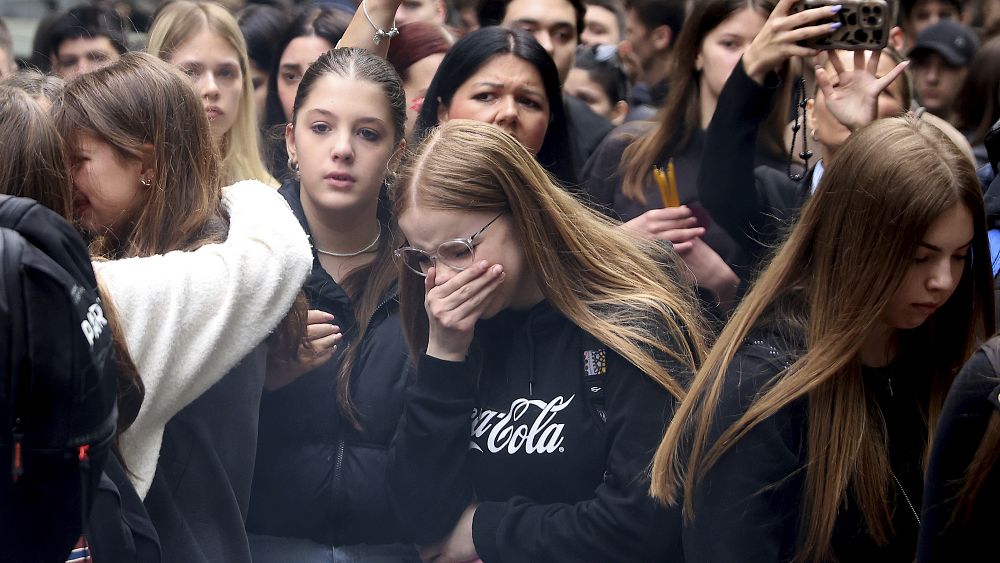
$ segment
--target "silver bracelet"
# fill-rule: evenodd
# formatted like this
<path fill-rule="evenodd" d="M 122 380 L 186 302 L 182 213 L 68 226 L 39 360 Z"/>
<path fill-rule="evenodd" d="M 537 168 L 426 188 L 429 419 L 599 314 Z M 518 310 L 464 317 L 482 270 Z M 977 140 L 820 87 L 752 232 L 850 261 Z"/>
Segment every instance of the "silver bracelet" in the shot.
<path fill-rule="evenodd" d="M 374 44 L 378 45 L 383 38 L 391 39 L 399 35 L 399 31 L 394 22 L 392 27 L 388 31 L 384 31 L 376 25 L 368 13 L 366 5 L 366 0 L 362 0 L 361 5 L 364 14 L 375 32 L 373 39 Z"/>

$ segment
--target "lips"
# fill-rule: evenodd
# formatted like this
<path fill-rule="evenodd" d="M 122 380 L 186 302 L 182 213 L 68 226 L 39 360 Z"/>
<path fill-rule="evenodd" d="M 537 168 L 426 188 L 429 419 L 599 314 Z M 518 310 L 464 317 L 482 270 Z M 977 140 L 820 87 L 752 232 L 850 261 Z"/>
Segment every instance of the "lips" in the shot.
<path fill-rule="evenodd" d="M 91 206 L 88 198 L 79 191 L 73 191 L 73 208 L 74 216 L 78 217 L 84 212 L 90 209 Z"/>
<path fill-rule="evenodd" d="M 940 307 L 940 303 L 929 302 L 924 303 L 914 303 L 913 305 L 917 308 L 926 312 L 932 312 L 936 310 L 936 309 Z"/>
<path fill-rule="evenodd" d="M 354 176 L 344 172 L 332 172 L 327 174 L 324 178 L 328 185 L 338 189 L 348 189 L 354 186 L 357 180 Z"/>
<path fill-rule="evenodd" d="M 204 109 L 209 120 L 213 120 L 223 115 L 225 113 L 217 106 L 211 105 L 213 106 L 208 106 Z"/>

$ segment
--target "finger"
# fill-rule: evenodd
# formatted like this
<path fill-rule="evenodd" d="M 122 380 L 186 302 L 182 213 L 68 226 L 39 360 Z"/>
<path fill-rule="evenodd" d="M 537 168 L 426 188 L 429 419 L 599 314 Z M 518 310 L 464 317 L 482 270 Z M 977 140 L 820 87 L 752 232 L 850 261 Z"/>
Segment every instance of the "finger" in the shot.
<path fill-rule="evenodd" d="M 316 324 L 325 322 L 328 323 L 334 319 L 334 315 L 321 310 L 311 309 L 307 313 L 307 324 Z"/>
<path fill-rule="evenodd" d="M 700 227 L 695 228 L 685 229 L 676 229 L 660 232 L 653 235 L 660 240 L 665 240 L 676 244 L 677 243 L 685 242 L 698 237 L 703 236 L 706 228 Z"/>
<path fill-rule="evenodd" d="M 865 51 L 861 50 L 856 50 L 853 52 L 854 66 L 854 70 L 861 70 L 866 68 Z"/>
<path fill-rule="evenodd" d="M 463 303 L 473 298 L 485 287 L 493 283 L 497 278 L 504 277 L 505 273 L 501 265 L 495 264 L 489 268 L 485 274 L 477 278 L 470 281 L 450 294 L 439 296 L 433 296 L 437 302 L 435 309 L 436 314 L 442 314 L 449 311 L 453 311 L 461 307 Z"/>
<path fill-rule="evenodd" d="M 427 295 L 428 300 L 432 299 L 446 306 L 448 310 L 452 309 L 465 299 L 469 295 L 476 292 L 483 285 L 488 283 L 490 279 L 500 274 L 503 270 L 502 266 L 498 264 L 490 265 L 484 260 L 460 272 L 446 282 L 433 288 Z"/>
<path fill-rule="evenodd" d="M 328 336 L 340 332 L 340 327 L 336 325 L 332 325 L 328 323 L 322 323 L 320 324 L 316 324 L 308 325 L 306 331 L 306 338 L 310 340 L 314 340 Z"/>
<path fill-rule="evenodd" d="M 866 68 L 868 73 L 872 76 L 876 76 L 882 51 L 880 50 L 872 50 L 874 51 L 869 51 L 870 55 L 867 64 Z"/>
<path fill-rule="evenodd" d="M 451 311 L 452 324 L 460 324 L 473 323 L 478 320 L 483 311 L 488 299 L 500 286 L 506 278 L 506 273 L 502 272 L 500 275 L 494 278 Z"/>
<path fill-rule="evenodd" d="M 770 16 L 772 18 L 782 17 L 788 15 L 791 8 L 797 0 L 780 0 L 775 6 Z"/>
<path fill-rule="evenodd" d="M 910 61 L 906 60 L 897 65 L 882 77 L 876 80 L 876 84 L 878 88 L 877 92 L 880 93 L 883 91 L 904 72 L 909 65 Z"/>
<path fill-rule="evenodd" d="M 814 8 L 793 14 L 781 19 L 775 26 L 777 29 L 788 30 L 804 27 L 837 14 L 841 10 L 841 5 L 833 5 Z"/>
<path fill-rule="evenodd" d="M 431 266 L 428 271 L 425 277 L 425 295 L 432 289 L 436 286 L 436 267 Z"/>
<path fill-rule="evenodd" d="M 325 352 L 329 351 L 335 347 L 337 343 L 339 343 L 342 338 L 341 334 L 337 333 L 318 339 L 311 341 L 311 344 L 315 350 Z"/>
<path fill-rule="evenodd" d="M 820 25 L 801 27 L 784 32 L 779 38 L 781 43 L 786 44 L 796 44 L 805 40 L 828 35 L 839 27 L 839 23 L 825 23 Z"/>
<path fill-rule="evenodd" d="M 649 232 L 653 234 L 664 231 L 676 229 L 693 228 L 698 226 L 698 219 L 692 216 L 687 218 L 676 220 L 653 221 L 649 223 Z"/>
<path fill-rule="evenodd" d="M 828 57 L 832 67 L 838 75 L 846 73 L 839 51 L 833 50 L 828 52 Z"/>
<path fill-rule="evenodd" d="M 826 69 L 822 67 L 816 67 L 815 74 L 817 84 L 827 100 L 828 100 L 834 95 L 834 90 L 828 73 Z"/>
<path fill-rule="evenodd" d="M 684 205 L 678 207 L 658 208 L 649 210 L 645 214 L 647 219 L 658 221 L 669 220 L 677 220 L 689 217 L 693 217 L 693 211 L 688 207 Z"/>
<path fill-rule="evenodd" d="M 679 254 L 685 254 L 689 252 L 693 249 L 693 242 L 689 241 L 687 242 L 673 243 L 673 247 L 675 251 Z"/>

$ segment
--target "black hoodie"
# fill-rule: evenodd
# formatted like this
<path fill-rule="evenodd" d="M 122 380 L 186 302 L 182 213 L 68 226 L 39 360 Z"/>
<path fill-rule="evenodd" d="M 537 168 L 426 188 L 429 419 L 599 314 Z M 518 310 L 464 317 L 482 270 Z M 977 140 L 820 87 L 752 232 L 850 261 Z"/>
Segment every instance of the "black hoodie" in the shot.
<path fill-rule="evenodd" d="M 662 507 L 649 497 L 648 467 L 677 401 L 667 391 L 623 358 L 598 343 L 545 301 L 526 311 L 505 311 L 476 325 L 475 360 L 453 363 L 425 356 L 420 359 L 415 383 L 408 389 L 403 418 L 390 456 L 389 489 L 402 522 L 418 544 L 429 545 L 449 533 L 467 505 L 479 502 L 472 527 L 476 550 L 483 562 L 508 561 L 662 561 L 676 544 L 680 512 Z M 665 360 L 668 371 L 684 385 L 690 379 L 689 369 L 677 362 Z"/>

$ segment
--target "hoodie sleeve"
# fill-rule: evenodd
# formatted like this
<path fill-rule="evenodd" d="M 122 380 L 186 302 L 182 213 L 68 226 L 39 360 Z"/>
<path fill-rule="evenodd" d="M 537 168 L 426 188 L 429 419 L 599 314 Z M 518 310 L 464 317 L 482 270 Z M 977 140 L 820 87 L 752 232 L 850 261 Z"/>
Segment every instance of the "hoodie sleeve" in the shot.
<path fill-rule="evenodd" d="M 760 126 L 770 111 L 779 85 L 776 75 L 769 75 L 765 85 L 756 84 L 746 73 L 741 59 L 722 89 L 716 110 L 707 130 L 697 183 L 700 200 L 716 222 L 743 248 L 753 256 L 759 256 L 763 250 L 759 234 L 769 227 L 766 203 L 757 186 L 754 163 L 756 154 L 755 148 Z"/>
<path fill-rule="evenodd" d="M 683 526 L 684 560 L 702 563 L 762 563 L 791 561 L 795 552 L 804 474 L 804 402 L 796 402 L 782 409 L 756 426 L 730 447 L 696 484 L 693 494 L 693 520 Z M 783 368 L 767 357 L 768 351 L 749 345 L 737 352 L 726 375 L 726 382 L 708 441 L 712 444 L 728 426 L 742 416 L 756 395 Z"/>
<path fill-rule="evenodd" d="M 122 447 L 127 466 L 137 474 L 137 489 L 144 495 L 153 472 L 164 424 L 177 412 L 206 391 L 269 335 L 289 310 L 313 262 L 308 239 L 286 203 L 275 190 L 256 181 L 244 181 L 224 189 L 223 203 L 230 215 L 230 228 L 226 242 L 206 245 L 192 252 L 177 251 L 155 256 L 94 263 L 95 271 L 106 287 L 120 315 L 125 342 L 145 386 L 145 396 L 136 420 L 123 436 Z"/>
<path fill-rule="evenodd" d="M 541 504 L 524 497 L 516 497 L 503 502 L 484 502 L 477 507 L 473 523 L 473 537 L 477 552 L 484 563 L 531 561 L 563 562 L 652 561 L 665 560 L 672 549 L 677 549 L 680 520 L 679 510 L 661 505 L 649 496 L 649 466 L 677 402 L 665 389 L 617 354 L 609 353 L 606 392 L 606 448 L 608 455 L 604 481 L 596 487 L 593 498 L 573 504 Z M 665 366 L 679 381 L 688 381 L 691 375 L 689 369 L 672 361 Z"/>

